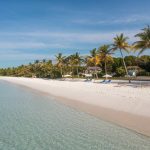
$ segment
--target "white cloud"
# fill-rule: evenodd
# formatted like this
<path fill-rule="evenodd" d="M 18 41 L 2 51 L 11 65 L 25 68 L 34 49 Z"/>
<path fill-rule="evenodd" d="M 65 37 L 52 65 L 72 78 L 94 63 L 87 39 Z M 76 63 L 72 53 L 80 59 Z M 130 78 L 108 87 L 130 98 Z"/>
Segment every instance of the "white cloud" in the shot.
<path fill-rule="evenodd" d="M 18 61 L 30 60 L 34 60 L 38 59 L 40 60 L 45 59 L 49 59 L 54 57 L 51 55 L 41 54 L 29 53 L 16 51 L 12 51 L 8 50 L 8 51 L 5 52 L 7 53 L 0 53 L 0 61 L 12 61 L 16 60 L 14 61 L 20 60 Z"/>
<path fill-rule="evenodd" d="M 3 49 L 16 49 L 20 48 L 24 49 L 29 48 L 40 48 L 45 47 L 45 44 L 43 43 L 38 43 L 24 42 L 0 42 L 0 48 Z"/>
<path fill-rule="evenodd" d="M 0 49 L 27 49 L 32 48 L 30 49 L 45 48 L 70 48 L 76 45 L 76 47 L 80 47 L 80 45 L 84 45 L 86 48 L 86 43 L 89 44 L 93 44 L 106 43 L 110 42 L 111 43 L 113 39 L 116 35 L 117 34 L 123 33 L 130 38 L 130 42 L 132 42 L 135 40 L 134 35 L 140 31 L 138 30 L 127 30 L 121 31 L 117 30 L 119 31 L 104 32 L 90 33 L 79 33 L 59 32 L 26 32 L 6 33 L 0 33 L 0 39 L 3 39 L 4 36 L 9 38 L 8 42 L 6 37 L 5 40 L 1 40 L 0 43 Z M 22 39 L 23 36 L 23 41 Z"/>
<path fill-rule="evenodd" d="M 119 18 L 120 17 L 116 18 L 113 18 L 113 17 L 110 19 L 111 18 L 107 19 L 100 19 L 102 20 L 94 19 L 79 19 L 71 21 L 74 23 L 81 24 L 97 25 L 106 24 L 108 25 L 109 24 L 113 25 L 111 24 L 127 24 L 131 23 L 144 22 L 150 22 L 150 16 L 138 15 L 129 15 L 131 16 L 127 16 Z"/>
<path fill-rule="evenodd" d="M 56 50 L 57 48 L 56 52 L 61 51 L 61 49 L 66 49 L 68 54 L 70 49 L 71 50 L 75 49 L 86 50 L 84 49 L 89 50 L 94 47 L 99 46 L 102 44 L 109 43 L 111 44 L 113 42 L 113 38 L 117 35 L 116 34 L 124 33 L 124 35 L 129 37 L 131 42 L 135 41 L 134 35 L 138 33 L 140 31 L 138 30 L 127 30 L 121 31 L 117 30 L 119 31 L 103 32 L 91 33 L 87 33 L 61 32 L 22 32 L 0 33 L 0 60 L 1 64 L 4 62 L 11 62 L 6 66 L 9 66 L 15 61 L 26 63 L 31 62 L 37 59 L 41 60 L 42 59 L 54 59 L 55 48 Z M 43 50 L 43 51 L 39 53 L 39 49 Z M 45 49 L 50 50 L 44 52 Z M 7 40 L 7 37 L 9 37 L 9 40 Z M 48 52 L 49 54 L 46 53 Z"/>
<path fill-rule="evenodd" d="M 150 16 L 134 15 L 130 15 L 132 16 L 128 16 L 124 18 L 116 19 L 113 20 L 113 23 L 129 23 L 142 22 L 143 20 L 143 22 L 147 21 L 145 22 L 150 21 Z"/>
<path fill-rule="evenodd" d="M 37 42 L 32 41 L 34 42 L 26 42 L 28 41 L 24 42 L 18 42 L 6 41 L 4 42 L 0 42 L 0 49 L 40 49 L 44 48 L 43 49 L 52 47 L 53 48 L 64 47 L 63 45 L 55 43 L 51 43 Z"/>

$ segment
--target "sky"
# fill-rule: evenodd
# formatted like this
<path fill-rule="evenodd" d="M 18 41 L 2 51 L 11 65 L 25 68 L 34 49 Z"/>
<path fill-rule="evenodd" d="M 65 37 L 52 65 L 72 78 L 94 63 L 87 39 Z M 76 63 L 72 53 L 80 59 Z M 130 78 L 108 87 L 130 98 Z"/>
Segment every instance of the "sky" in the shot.
<path fill-rule="evenodd" d="M 56 54 L 60 52 L 66 55 L 73 53 L 78 52 L 82 55 L 87 55 L 91 49 L 96 48 L 104 44 L 113 44 L 113 38 L 118 34 L 123 33 L 129 37 L 129 43 L 139 40 L 133 36 L 140 32 L 142 28 L 146 27 L 146 25 L 150 24 L 150 0 L 0 0 L 0 67 L 8 67 L 17 66 L 23 64 L 27 64 L 37 59 L 41 60 L 44 59 L 50 59 L 54 60 Z M 116 56 L 120 56 L 119 53 L 115 53 Z M 148 54 L 150 55 L 148 51 L 143 54 Z"/>

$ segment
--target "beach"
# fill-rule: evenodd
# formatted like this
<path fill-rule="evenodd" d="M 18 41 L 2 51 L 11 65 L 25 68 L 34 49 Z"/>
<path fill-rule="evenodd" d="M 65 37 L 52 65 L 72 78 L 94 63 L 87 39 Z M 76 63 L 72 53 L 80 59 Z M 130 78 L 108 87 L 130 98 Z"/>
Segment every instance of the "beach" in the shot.
<path fill-rule="evenodd" d="M 76 109 L 83 111 L 100 118 L 104 120 L 108 121 L 126 128 L 133 130 L 137 132 L 145 135 L 150 136 L 150 97 L 150 87 L 131 86 L 130 84 L 120 84 L 116 83 L 104 84 L 97 82 L 96 83 L 90 82 L 78 81 L 72 80 L 70 81 L 50 80 L 34 78 L 12 77 L 1 77 L 0 80 L 6 81 L 12 83 L 22 86 L 27 87 L 38 92 L 42 94 L 47 94 L 56 98 L 60 102 L 66 105 L 68 105 Z"/>

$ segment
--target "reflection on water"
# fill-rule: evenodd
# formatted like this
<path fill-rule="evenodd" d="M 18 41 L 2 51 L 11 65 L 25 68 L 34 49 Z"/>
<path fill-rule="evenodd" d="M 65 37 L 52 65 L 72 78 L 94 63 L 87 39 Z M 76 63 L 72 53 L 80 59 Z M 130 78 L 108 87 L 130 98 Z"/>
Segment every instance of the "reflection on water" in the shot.
<path fill-rule="evenodd" d="M 94 117 L 65 106 L 48 97 L 36 94 L 27 89 L 21 88 L 4 82 L 0 82 L 0 150 L 150 150 L 150 138 L 135 133 L 131 131 L 103 121 Z"/>

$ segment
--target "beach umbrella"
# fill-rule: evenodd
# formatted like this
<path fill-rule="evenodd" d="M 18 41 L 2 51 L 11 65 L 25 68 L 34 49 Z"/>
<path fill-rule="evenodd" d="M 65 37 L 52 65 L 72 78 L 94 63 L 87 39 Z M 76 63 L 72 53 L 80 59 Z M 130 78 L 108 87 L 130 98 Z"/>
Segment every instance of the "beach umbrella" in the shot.
<path fill-rule="evenodd" d="M 84 74 L 86 78 L 87 77 L 92 77 L 92 74 Z"/>
<path fill-rule="evenodd" d="M 102 77 L 109 78 L 113 76 L 107 74 Z"/>
<path fill-rule="evenodd" d="M 71 77 L 71 75 L 63 75 L 63 77 Z"/>

